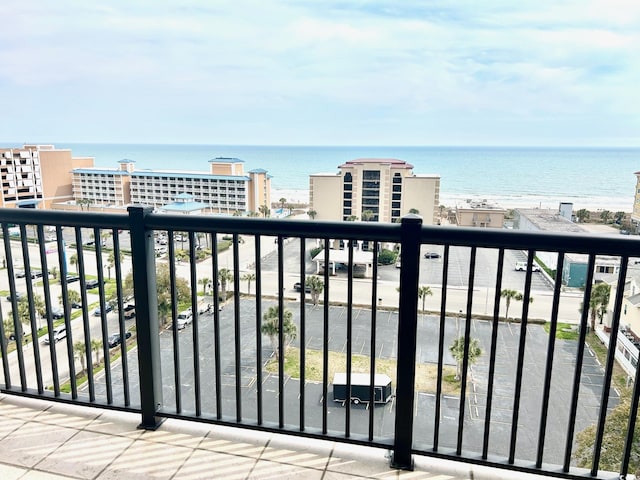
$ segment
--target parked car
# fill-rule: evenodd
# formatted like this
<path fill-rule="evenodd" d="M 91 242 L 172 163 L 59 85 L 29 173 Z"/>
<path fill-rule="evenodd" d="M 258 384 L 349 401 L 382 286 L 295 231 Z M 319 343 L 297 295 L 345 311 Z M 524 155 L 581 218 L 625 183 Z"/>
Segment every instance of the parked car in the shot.
<path fill-rule="evenodd" d="M 87 280 L 85 286 L 86 284 L 86 289 L 93 289 L 99 286 L 100 283 L 99 280 L 95 279 L 96 280 L 91 279 L 93 280 Z"/>
<path fill-rule="evenodd" d="M 82 302 L 81 300 L 79 301 L 75 301 L 71 303 L 71 307 L 74 309 L 81 309 L 82 307 Z"/>
<path fill-rule="evenodd" d="M 302 289 L 302 285 L 300 282 L 296 282 L 293 287 L 293 288 L 296 292 L 300 292 Z M 305 293 L 311 293 L 311 287 L 305 285 L 304 289 L 305 291 Z"/>
<path fill-rule="evenodd" d="M 123 315 L 125 319 L 129 319 L 134 318 L 136 314 L 135 305 L 136 304 L 127 304 L 123 309 Z"/>
<path fill-rule="evenodd" d="M 16 292 L 15 295 L 16 301 L 19 301 L 22 297 L 26 295 L 25 293 L 21 292 Z M 6 297 L 7 301 L 12 301 L 12 296 L 11 294 Z"/>
<path fill-rule="evenodd" d="M 192 313 L 190 309 L 179 313 L 177 317 L 176 322 L 177 327 L 179 330 L 184 329 L 187 325 L 192 323 L 193 319 Z"/>
<path fill-rule="evenodd" d="M 101 314 L 101 309 L 102 308 L 98 307 L 94 310 L 93 315 L 96 316 L 100 316 Z M 112 311 L 113 309 L 112 305 L 106 304 L 105 309 L 105 313 L 108 313 Z"/>
<path fill-rule="evenodd" d="M 39 278 L 43 276 L 43 272 L 35 270 L 31 270 L 30 275 L 32 280 L 33 279 Z M 27 273 L 23 270 L 17 270 L 15 274 L 16 279 L 17 278 L 25 278 Z"/>
<path fill-rule="evenodd" d="M 431 251 L 427 251 L 428 252 L 425 252 L 424 257 L 425 259 L 429 259 L 440 258 L 441 257 L 440 253 Z"/>
<path fill-rule="evenodd" d="M 64 312 L 62 308 L 58 306 L 52 306 L 51 311 L 51 317 L 54 319 L 59 319 L 64 318 Z M 42 317 L 43 318 L 47 318 L 47 313 L 46 310 Z"/>
<path fill-rule="evenodd" d="M 55 328 L 52 333 L 53 333 L 53 337 L 54 343 L 56 343 L 66 337 L 66 326 L 61 326 L 56 328 Z M 48 334 L 44 336 L 43 343 L 48 344 L 50 343 L 50 339 L 49 334 Z"/>
<path fill-rule="evenodd" d="M 68 283 L 72 283 L 78 281 L 80 277 L 76 275 L 68 274 L 66 276 L 66 282 Z"/>
<path fill-rule="evenodd" d="M 113 348 L 121 344 L 121 337 L 119 333 L 116 333 L 111 335 L 108 338 L 108 344 L 110 348 Z M 132 332 L 128 331 L 125 334 L 125 339 L 129 339 L 131 337 L 131 333 Z"/>

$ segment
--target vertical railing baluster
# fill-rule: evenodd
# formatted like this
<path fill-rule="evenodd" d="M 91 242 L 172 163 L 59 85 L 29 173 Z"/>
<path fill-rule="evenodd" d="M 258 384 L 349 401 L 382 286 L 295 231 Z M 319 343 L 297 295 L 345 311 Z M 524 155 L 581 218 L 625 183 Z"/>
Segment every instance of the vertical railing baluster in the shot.
<path fill-rule="evenodd" d="M 345 437 L 350 437 L 351 419 L 352 377 L 352 333 L 353 311 L 353 292 L 354 244 L 357 240 L 351 239 L 348 245 L 348 266 L 349 264 L 347 283 L 347 314 L 346 337 L 346 391 L 347 393 L 345 407 Z M 330 264 L 325 264 L 325 271 L 330 268 Z"/>
<path fill-rule="evenodd" d="M 434 423 L 433 450 L 437 453 L 439 444 L 439 438 L 441 411 L 442 385 L 443 377 L 444 340 L 446 325 L 446 308 L 447 294 L 449 257 L 450 245 L 444 245 L 443 260 L 442 278 L 441 299 L 438 344 L 438 356 L 435 405 L 434 414 Z"/>
<path fill-rule="evenodd" d="M 553 370 L 553 366 L 558 318 L 560 296 L 562 285 L 562 275 L 558 274 L 555 279 L 549 335 L 545 373 L 545 377 L 542 398 L 542 405 L 540 417 L 540 423 L 536 464 L 536 468 L 542 467 L 549 402 L 549 397 Z M 564 253 L 558 252 L 556 272 L 563 272 Z"/>
<path fill-rule="evenodd" d="M 577 413 L 583 361 L 589 308 L 582 308 L 579 329 L 579 337 L 577 346 L 576 361 L 572 386 L 571 403 L 567 429 L 567 434 L 565 446 L 563 469 L 564 472 L 569 472 L 572 456 L 573 437 L 575 430 L 575 421 Z M 595 254 L 591 253 L 589 257 L 583 297 L 582 305 L 589 305 L 594 275 L 595 259 Z M 561 275 L 561 272 L 556 273 Z"/>
<path fill-rule="evenodd" d="M 255 299 L 256 315 L 255 319 L 256 323 L 256 368 L 257 416 L 257 422 L 259 426 L 263 424 L 263 375 L 262 352 L 262 335 L 261 331 L 262 321 L 262 305 L 261 301 L 262 287 L 261 262 L 261 235 L 254 235 L 255 260 L 254 264 L 256 273 L 255 288 L 256 295 Z"/>
<path fill-rule="evenodd" d="M 233 266 L 234 304 L 234 328 L 235 350 L 235 386 L 236 408 L 236 420 L 239 424 L 242 420 L 242 382 L 241 331 L 240 298 L 239 257 L 239 238 L 237 233 L 232 234 L 233 256 Z"/>
<path fill-rule="evenodd" d="M 11 296 L 11 308 L 18 361 L 20 384 L 21 391 L 25 392 L 27 388 L 23 347 L 22 343 L 24 334 L 21 321 L 18 315 L 17 291 L 15 281 L 15 274 L 9 229 L 6 223 L 2 223 L 2 227 L 5 250 L 5 255 L 9 285 L 9 289 Z"/>
<path fill-rule="evenodd" d="M 89 392 L 89 398 L 91 402 L 95 402 L 95 388 L 93 372 L 93 367 L 91 347 L 90 322 L 89 316 L 86 283 L 86 274 L 84 253 L 82 245 L 82 240 L 81 227 L 76 227 L 75 232 L 77 255 L 77 266 L 80 273 L 80 281 L 83 298 L 82 302 L 83 306 L 82 314 L 83 320 L 83 328 L 84 356 L 86 364 L 87 381 Z M 103 307 L 103 296 L 100 296 L 100 303 Z"/>
<path fill-rule="evenodd" d="M 29 307 L 30 325 L 32 337 L 32 345 L 33 349 L 37 389 L 39 393 L 43 393 L 43 383 L 41 359 L 39 345 L 39 336 L 38 313 L 35 308 L 34 297 L 34 292 L 31 273 L 30 259 L 26 226 L 27 225 L 21 224 L 20 227 L 22 249 L 27 292 L 27 296 L 29 300 Z"/>
<path fill-rule="evenodd" d="M 516 369 L 515 384 L 512 418 L 508 464 L 513 464 L 515 460 L 515 454 L 517 439 L 520 399 L 522 388 L 522 376 L 523 372 L 526 343 L 526 337 L 528 321 L 528 315 L 532 277 L 532 268 L 535 256 L 535 250 L 529 250 L 527 268 L 525 276 L 525 282 L 523 298 L 523 303 L 521 323 L 518 353 L 518 357 Z"/>
<path fill-rule="evenodd" d="M 324 241 L 324 286 L 323 323 L 323 382 L 322 391 L 323 395 L 322 400 L 323 407 L 322 416 L 322 433 L 326 434 L 328 430 L 328 407 L 327 403 L 328 399 L 329 365 L 328 367 L 329 341 L 329 271 L 327 267 L 329 264 L 329 240 L 327 237 Z M 304 296 L 305 285 L 303 282 L 302 286 L 303 296 Z"/>
<path fill-rule="evenodd" d="M 378 268 L 378 253 L 379 243 L 375 240 L 373 251 L 372 289 L 371 306 L 371 326 L 370 349 L 370 380 L 369 396 L 370 400 L 369 411 L 369 428 L 368 435 L 369 441 L 373 441 L 374 433 L 375 389 L 376 357 L 376 339 L 377 317 L 377 299 L 378 292 L 377 288 Z"/>
<path fill-rule="evenodd" d="M 106 307 L 107 303 L 106 295 L 104 285 L 104 273 L 102 253 L 102 232 L 98 227 L 94 227 L 94 232 L 96 263 L 98 277 L 101 314 L 100 316 L 101 324 L 101 340 L 103 352 L 104 364 L 104 370 L 107 398 L 107 404 L 113 404 L 113 391 L 111 377 L 111 366 L 109 360 L 108 330 L 107 317 L 107 311 Z"/>
<path fill-rule="evenodd" d="M 77 388 L 76 375 L 73 345 L 73 337 L 71 323 L 71 308 L 68 296 L 69 291 L 67 281 L 68 270 L 67 265 L 68 260 L 66 254 L 66 247 L 62 232 L 62 228 L 59 224 L 56 229 L 58 256 L 58 260 L 60 268 L 60 279 L 63 302 L 64 315 L 66 331 L 66 336 L 65 340 L 67 351 L 67 359 L 69 367 L 69 379 L 72 399 L 77 399 Z M 87 308 L 85 301 L 87 300 L 81 296 L 81 305 L 82 309 Z"/>
<path fill-rule="evenodd" d="M 470 257 L 469 272 L 467 294 L 467 302 L 465 316 L 465 321 L 463 355 L 460 376 L 460 396 L 458 418 L 456 453 L 458 455 L 462 455 L 462 449 L 466 396 L 466 392 L 469 362 L 469 351 L 471 339 L 470 337 L 472 318 L 473 293 L 475 276 L 475 267 L 477 251 L 476 247 L 472 247 Z M 459 331 L 455 340 L 459 344 L 460 338 Z M 459 366 L 459 359 L 456 360 Z M 459 318 L 458 322 L 463 319 Z"/>
<path fill-rule="evenodd" d="M 300 301 L 300 334 L 299 338 L 300 352 L 300 365 L 299 406 L 300 410 L 299 419 L 299 427 L 300 431 L 304 431 L 305 427 L 305 387 L 306 377 L 305 373 L 306 365 L 306 318 L 305 301 Z M 306 237 L 300 237 L 300 273 L 302 277 L 304 277 L 306 266 L 305 260 L 306 254 Z M 304 283 L 301 282 L 303 299 L 306 298 L 305 288 Z"/>
<path fill-rule="evenodd" d="M 498 252 L 497 270 L 494 297 L 494 302 L 493 317 L 491 331 L 491 337 L 487 391 L 483 437 L 482 459 L 486 460 L 488 457 L 488 453 L 490 433 L 490 427 L 493 397 L 493 392 L 495 369 L 499 320 L 502 281 L 504 262 L 504 248 L 500 248 Z"/>
<path fill-rule="evenodd" d="M 401 253 L 400 291 L 397 363 L 396 411 L 403 413 L 396 415 L 393 453 L 391 463 L 393 468 L 412 470 L 413 466 L 412 452 L 413 440 L 413 429 L 415 393 L 416 345 L 418 289 L 420 255 L 420 236 L 422 224 L 422 220 L 419 216 L 410 214 L 403 218 L 401 224 Z"/>
<path fill-rule="evenodd" d="M 54 392 L 54 396 L 59 396 L 60 391 L 57 359 L 56 344 L 52 334 L 53 326 L 52 303 L 48 267 L 46 255 L 46 245 L 44 239 L 44 228 L 42 224 L 37 225 L 37 236 L 41 265 L 43 288 L 45 300 L 46 317 L 50 342 L 49 347 L 50 359 Z"/>
<path fill-rule="evenodd" d="M 195 405 L 195 415 L 199 418 L 202 414 L 201 389 L 200 354 L 199 343 L 199 324 L 198 283 L 196 267 L 197 262 L 195 244 L 195 232 L 189 230 L 188 234 L 189 246 L 189 265 L 191 293 L 190 299 L 192 308 L 192 340 L 193 366 L 194 370 L 193 374 Z"/>
<path fill-rule="evenodd" d="M 176 413 L 182 413 L 182 385 L 181 378 L 179 333 L 177 321 L 178 311 L 178 304 L 176 282 L 177 274 L 175 252 L 174 230 L 167 230 L 168 255 L 169 275 L 170 282 L 171 310 L 171 327 L 173 351 L 174 387 L 176 409 Z"/>
<path fill-rule="evenodd" d="M 222 390 L 221 367 L 221 357 L 220 352 L 221 338 L 219 305 L 220 297 L 220 293 L 218 269 L 219 256 L 217 240 L 217 232 L 211 233 L 212 251 L 212 280 L 214 300 L 214 355 L 216 411 L 216 419 L 222 420 Z M 222 301 L 226 301 L 225 297 Z"/>
<path fill-rule="evenodd" d="M 123 383 L 124 406 L 130 406 L 130 396 L 127 348 L 127 340 L 126 336 L 127 330 L 123 311 L 124 303 L 124 295 L 122 287 L 122 271 L 121 258 L 123 254 L 120 249 L 120 244 L 119 240 L 118 229 L 114 228 L 112 231 L 114 264 L 115 270 L 116 290 L 118 307 L 119 332 L 121 341 L 120 346 L 121 363 Z"/>
<path fill-rule="evenodd" d="M 284 428 L 284 347 L 284 301 L 283 297 L 284 275 L 283 240 L 282 236 L 278 236 L 277 239 L 277 277 L 278 292 L 277 296 L 278 302 L 278 353 L 277 357 L 278 363 L 278 418 L 279 428 Z"/>
<path fill-rule="evenodd" d="M 619 279 L 616 292 L 609 342 L 609 347 L 607 350 L 607 359 L 605 367 L 604 378 L 599 406 L 600 410 L 597 425 L 596 436 L 593 448 L 593 459 L 591 471 L 591 476 L 597 476 L 602 448 L 605 426 L 608 410 L 609 397 L 613 372 L 613 368 L 615 361 L 615 354 L 617 350 L 617 338 L 619 330 L 622 302 L 624 295 L 624 285 L 627 272 L 628 260 L 628 256 L 622 256 L 620 262 Z M 588 302 L 583 305 L 589 305 Z"/>
<path fill-rule="evenodd" d="M 151 207 L 136 207 L 128 207 L 133 265 L 133 274 L 136 310 L 136 324 L 138 339 L 138 358 L 142 420 L 139 428 L 154 430 L 162 423 L 157 416 L 158 409 L 162 407 L 162 385 L 160 351 L 156 278 L 154 241 L 152 232 L 146 229 L 145 216 L 153 211 Z"/>

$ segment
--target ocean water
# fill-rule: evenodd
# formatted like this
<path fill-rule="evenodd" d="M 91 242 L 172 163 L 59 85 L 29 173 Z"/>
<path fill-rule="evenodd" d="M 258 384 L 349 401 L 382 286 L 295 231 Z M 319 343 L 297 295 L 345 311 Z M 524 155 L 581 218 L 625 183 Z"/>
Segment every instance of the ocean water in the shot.
<path fill-rule="evenodd" d="M 438 174 L 441 178 L 440 201 L 448 207 L 468 199 L 485 199 L 499 204 L 504 207 L 557 208 L 559 202 L 572 202 L 575 208 L 604 209 L 615 211 L 632 211 L 636 179 L 634 173 L 640 170 L 640 148 L 594 148 L 464 147 L 304 146 L 167 145 L 122 144 L 55 144 L 59 148 L 71 148 L 75 156 L 93 156 L 97 167 L 116 167 L 118 161 L 125 158 L 135 160 L 137 169 L 178 169 L 198 171 L 208 171 L 208 160 L 218 157 L 235 157 L 245 161 L 245 171 L 264 167 L 272 177 L 272 188 L 277 195 L 304 197 L 308 194 L 309 175 L 315 173 L 337 173 L 339 164 L 358 158 L 395 158 L 412 163 L 414 174 Z"/>

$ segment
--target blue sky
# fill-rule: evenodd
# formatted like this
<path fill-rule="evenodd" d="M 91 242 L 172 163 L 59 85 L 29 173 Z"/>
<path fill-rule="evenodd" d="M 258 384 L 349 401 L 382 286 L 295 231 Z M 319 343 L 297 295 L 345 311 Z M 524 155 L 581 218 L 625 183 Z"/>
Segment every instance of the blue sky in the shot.
<path fill-rule="evenodd" d="M 381 1 L 283 0 L 149 1 L 25 0 L 1 3 L 2 33 L 0 48 L 0 141 L 6 142 L 60 142 L 345 145 L 550 145 L 640 146 L 640 2 L 636 0 Z"/>

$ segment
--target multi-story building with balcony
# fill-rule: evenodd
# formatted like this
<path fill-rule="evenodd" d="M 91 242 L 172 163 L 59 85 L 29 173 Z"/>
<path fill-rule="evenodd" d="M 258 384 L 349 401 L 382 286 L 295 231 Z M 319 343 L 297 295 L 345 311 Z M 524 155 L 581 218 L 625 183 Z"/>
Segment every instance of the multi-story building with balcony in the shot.
<path fill-rule="evenodd" d="M 416 212 L 422 216 L 426 224 L 437 224 L 438 218 L 440 175 L 414 174 L 412 165 L 398 159 L 357 159 L 345 163 L 339 166 L 339 173 L 318 173 L 310 176 L 310 196 L 311 210 L 315 210 L 317 219 L 326 220 L 350 220 L 355 219 L 367 221 L 394 222 L 408 213 Z"/>
<path fill-rule="evenodd" d="M 73 191 L 76 201 L 85 201 L 97 206 L 123 207 L 130 204 L 143 204 L 158 208 L 171 202 L 180 194 L 190 194 L 195 201 L 208 205 L 204 213 L 228 213 L 258 211 L 261 205 L 270 205 L 270 177 L 265 169 L 257 169 L 244 173 L 243 161 L 235 158 L 217 158 L 209 161 L 211 171 L 207 172 L 176 170 L 135 170 L 135 161 L 126 159 L 120 161 L 119 168 L 108 169 L 102 168 L 80 168 L 72 170 L 73 180 Z"/>
<path fill-rule="evenodd" d="M 506 210 L 485 200 L 479 201 L 473 201 L 469 200 L 464 204 L 456 206 L 456 222 L 458 226 L 487 228 L 503 228 Z"/>
<path fill-rule="evenodd" d="M 635 173 L 637 180 L 634 198 L 634 202 L 633 207 L 631 218 L 632 222 L 637 226 L 640 222 L 640 171 Z"/>
<path fill-rule="evenodd" d="M 72 182 L 69 173 L 72 169 L 93 164 L 93 159 L 86 157 L 72 157 L 71 151 L 67 149 L 57 149 L 52 145 L 25 145 L 19 148 L 0 148 L 0 176 L 2 183 L 0 206 L 7 207 L 50 208 L 55 203 L 73 200 Z"/>

